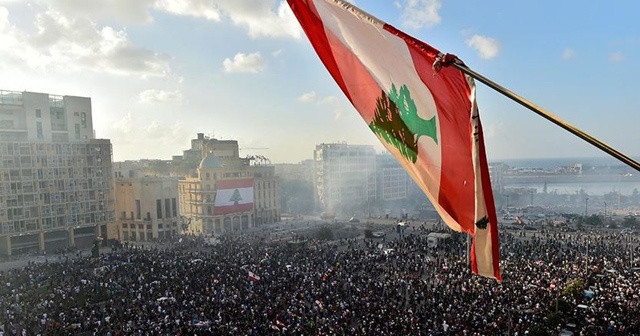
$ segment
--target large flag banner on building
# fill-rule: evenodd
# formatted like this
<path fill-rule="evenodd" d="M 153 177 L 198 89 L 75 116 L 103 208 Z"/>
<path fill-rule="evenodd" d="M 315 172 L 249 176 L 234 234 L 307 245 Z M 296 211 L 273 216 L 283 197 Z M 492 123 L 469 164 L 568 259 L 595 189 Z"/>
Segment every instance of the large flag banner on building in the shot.
<path fill-rule="evenodd" d="M 216 183 L 216 189 L 217 189 L 214 206 L 215 205 L 214 214 L 224 214 L 246 211 L 251 211 L 253 208 L 254 199 L 253 186 L 253 179 L 236 179 L 234 180 L 218 180 Z"/>
<path fill-rule="evenodd" d="M 471 250 L 472 272 L 501 280 L 499 265 L 499 248 L 497 222 L 484 146 L 483 135 L 475 99 L 475 86 L 472 79 L 453 67 L 446 67 L 434 72 L 433 65 L 441 52 L 432 47 L 367 14 L 351 4 L 337 0 L 288 0 L 289 4 L 318 55 L 336 82 L 373 132 L 402 165 L 423 190 L 447 225 L 454 230 L 471 234 L 474 238 Z"/>

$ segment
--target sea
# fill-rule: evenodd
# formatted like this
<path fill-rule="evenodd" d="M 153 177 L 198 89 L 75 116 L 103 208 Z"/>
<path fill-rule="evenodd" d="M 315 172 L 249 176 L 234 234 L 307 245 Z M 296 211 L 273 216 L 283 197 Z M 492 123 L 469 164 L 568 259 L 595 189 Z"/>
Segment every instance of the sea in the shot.
<path fill-rule="evenodd" d="M 591 195 L 603 195 L 609 193 L 618 193 L 622 195 L 631 195 L 636 190 L 640 191 L 640 181 L 627 181 L 623 182 L 590 182 L 546 183 L 546 189 L 548 193 L 569 194 L 579 194 L 581 190 L 585 193 Z M 585 166 L 602 167 L 623 167 L 627 165 L 611 157 L 590 157 L 588 158 L 541 158 L 490 160 L 490 164 L 500 163 L 504 163 L 514 168 L 538 168 L 549 169 L 581 163 Z M 542 193 L 545 187 L 545 183 L 513 183 L 504 186 L 508 188 L 534 188 L 538 193 Z M 630 167 L 628 169 L 630 174 L 640 174 L 639 172 Z M 636 161 L 640 158 L 632 158 Z"/>

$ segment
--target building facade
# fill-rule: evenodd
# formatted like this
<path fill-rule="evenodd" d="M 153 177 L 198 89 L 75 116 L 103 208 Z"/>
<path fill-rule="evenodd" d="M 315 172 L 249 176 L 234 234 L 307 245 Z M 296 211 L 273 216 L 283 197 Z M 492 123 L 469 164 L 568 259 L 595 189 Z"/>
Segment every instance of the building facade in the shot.
<path fill-rule="evenodd" d="M 7 255 L 46 250 L 50 251 L 71 246 L 83 247 L 92 244 L 98 235 L 106 238 L 107 226 L 114 221 L 114 202 L 112 182 L 112 147 L 109 140 L 94 138 L 90 98 L 52 95 L 41 93 L 0 91 L 0 193 L 0 254 Z"/>
<path fill-rule="evenodd" d="M 188 233 L 204 235 L 215 235 L 244 230 L 267 223 L 280 221 L 278 180 L 274 167 L 261 160 L 239 157 L 239 149 L 237 141 L 212 139 L 206 138 L 202 146 L 204 154 L 197 171 L 197 177 L 187 177 L 179 182 L 179 197 L 180 211 L 189 221 Z"/>
<path fill-rule="evenodd" d="M 352 215 L 353 209 L 362 209 L 370 202 L 376 199 L 376 154 L 372 145 L 350 145 L 343 143 L 324 143 L 316 146 L 313 154 L 315 167 L 314 174 L 314 187 L 320 208 L 332 212 Z"/>
<path fill-rule="evenodd" d="M 391 154 L 381 154 L 376 156 L 377 194 L 377 200 L 388 201 L 402 200 L 407 198 L 409 194 L 409 185 L 413 182 L 406 171 Z"/>
<path fill-rule="evenodd" d="M 116 178 L 115 187 L 116 203 L 115 207 L 116 215 L 116 236 L 123 241 L 153 241 L 158 239 L 171 238 L 181 233 L 181 222 L 178 204 L 178 177 L 140 177 L 138 178 Z"/>

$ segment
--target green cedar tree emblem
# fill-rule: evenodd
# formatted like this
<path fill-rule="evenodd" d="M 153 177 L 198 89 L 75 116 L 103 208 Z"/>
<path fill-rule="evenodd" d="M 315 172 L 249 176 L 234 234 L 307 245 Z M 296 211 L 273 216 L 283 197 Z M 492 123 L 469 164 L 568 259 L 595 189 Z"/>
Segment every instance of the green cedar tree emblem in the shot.
<path fill-rule="evenodd" d="M 238 205 L 239 201 L 243 200 L 238 189 L 236 188 L 233 193 L 230 199 L 228 200 L 234 202 L 234 205 Z"/>
<path fill-rule="evenodd" d="M 378 136 L 399 150 L 402 156 L 414 163 L 418 160 L 418 140 L 420 136 L 427 136 L 433 139 L 436 144 L 438 143 L 437 134 L 436 121 L 435 116 L 427 120 L 422 118 L 418 115 L 416 105 L 407 86 L 402 84 L 398 93 L 395 84 L 392 84 L 391 89 L 388 95 L 383 91 L 376 101 L 376 106 L 374 118 L 369 125 L 370 129 Z"/>

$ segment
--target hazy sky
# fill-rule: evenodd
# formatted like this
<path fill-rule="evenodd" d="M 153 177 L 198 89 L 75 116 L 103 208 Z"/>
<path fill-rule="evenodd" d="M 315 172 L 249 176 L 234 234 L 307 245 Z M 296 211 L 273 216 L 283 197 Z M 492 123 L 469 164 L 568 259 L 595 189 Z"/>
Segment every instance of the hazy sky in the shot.
<path fill-rule="evenodd" d="M 147 158 L 168 159 L 189 147 L 189 140 L 199 132 L 221 139 L 237 139 L 244 154 L 263 154 L 275 162 L 297 162 L 311 157 L 315 144 L 326 142 L 343 142 L 381 146 L 344 97 L 318 59 L 285 2 L 274 0 L 0 0 L 0 89 L 92 97 L 96 137 L 112 139 L 115 160 Z M 640 155 L 639 78 L 640 40 L 640 1 L 531 1 L 357 0 L 358 7 L 445 52 L 457 54 L 467 65 L 629 155 Z M 601 156 L 605 154 L 478 83 L 478 100 L 485 132 L 489 159 Z"/>

